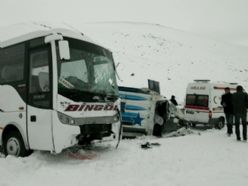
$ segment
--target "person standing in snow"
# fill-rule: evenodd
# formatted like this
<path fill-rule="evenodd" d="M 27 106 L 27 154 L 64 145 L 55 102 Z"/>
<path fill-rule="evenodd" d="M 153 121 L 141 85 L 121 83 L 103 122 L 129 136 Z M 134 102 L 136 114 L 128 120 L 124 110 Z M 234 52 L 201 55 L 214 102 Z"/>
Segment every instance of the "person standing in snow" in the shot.
<path fill-rule="evenodd" d="M 247 92 L 246 94 L 243 90 L 243 87 L 239 85 L 236 89 L 238 91 L 232 95 L 232 99 L 233 109 L 235 120 L 235 131 L 238 142 L 239 141 L 241 140 L 240 135 L 240 130 L 239 128 L 240 124 L 240 120 L 241 120 L 243 128 L 243 140 L 246 141 L 247 139 L 247 126 L 246 121 L 247 113 L 248 97 Z"/>
<path fill-rule="evenodd" d="M 225 93 L 225 94 L 222 95 L 221 100 L 221 105 L 223 106 L 226 120 L 227 130 L 227 135 L 230 136 L 233 132 L 233 111 L 232 98 L 232 94 L 230 93 L 230 89 L 231 88 L 227 87 L 224 89 Z"/>
<path fill-rule="evenodd" d="M 176 100 L 174 95 L 172 95 L 170 100 L 176 107 L 178 104 Z"/>

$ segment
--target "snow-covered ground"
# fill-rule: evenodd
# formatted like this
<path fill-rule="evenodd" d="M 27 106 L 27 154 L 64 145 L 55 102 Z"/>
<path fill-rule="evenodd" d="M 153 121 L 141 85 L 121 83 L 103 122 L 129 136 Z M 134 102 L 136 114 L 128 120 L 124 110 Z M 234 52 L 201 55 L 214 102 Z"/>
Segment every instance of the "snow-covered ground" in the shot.
<path fill-rule="evenodd" d="M 117 150 L 106 143 L 97 144 L 91 149 L 79 151 L 79 160 L 69 150 L 55 156 L 45 152 L 34 152 L 31 156 L 24 158 L 17 158 L 9 156 L 5 158 L 0 158 L 0 186 L 75 186 L 97 186 L 101 185 L 106 186 L 154 186 L 158 185 L 175 186 L 245 186 L 248 182 L 248 143 L 236 141 L 234 136 L 227 138 L 225 129 L 219 130 L 211 129 L 207 130 L 187 130 L 185 136 L 156 138 L 149 136 L 131 140 L 123 140 Z M 112 50 L 115 58 L 120 79 L 118 84 L 139 87 L 146 87 L 148 78 L 160 81 L 162 95 L 169 96 L 174 93 L 179 101 L 183 102 L 187 83 L 197 79 L 208 79 L 221 81 L 238 82 L 248 88 L 248 55 L 247 48 L 228 44 L 197 36 L 157 25 L 130 23 L 97 23 L 93 24 L 83 24 L 77 28 L 94 39 Z M 146 142 L 156 142 L 160 144 L 149 149 L 141 149 L 140 145 Z"/>
<path fill-rule="evenodd" d="M 16 158 L 10 156 L 6 158 L 0 158 L 0 173 L 1 175 L 0 186 L 39 186 L 43 185 L 50 186 L 54 186 L 58 185 L 63 186 L 79 186 L 86 185 L 97 186 L 102 185 L 107 186 L 134 186 L 138 185 L 149 186 L 159 186 L 163 185 L 172 186 L 235 186 L 245 186 L 248 182 L 248 174 L 247 170 L 248 160 L 248 143 L 241 142 L 237 142 L 234 137 L 227 137 L 224 130 L 209 130 L 207 131 L 193 131 L 192 134 L 184 136 L 167 138 L 157 138 L 147 137 L 131 140 L 123 140 L 117 150 L 106 145 L 100 144 L 90 150 L 81 151 L 81 155 L 87 158 L 83 160 L 74 159 L 66 152 L 59 155 L 52 155 L 48 153 L 41 152 L 37 152 L 26 158 Z M 153 146 L 149 149 L 141 149 L 140 145 L 148 141 L 160 143 L 160 146 Z"/>

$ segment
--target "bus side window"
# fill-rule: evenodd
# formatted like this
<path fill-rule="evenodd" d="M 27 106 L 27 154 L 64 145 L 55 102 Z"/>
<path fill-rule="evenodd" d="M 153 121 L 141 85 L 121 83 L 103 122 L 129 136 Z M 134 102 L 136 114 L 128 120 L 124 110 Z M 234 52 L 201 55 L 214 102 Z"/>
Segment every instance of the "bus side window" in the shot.
<path fill-rule="evenodd" d="M 24 70 L 25 50 L 25 45 L 23 44 L 20 44 L 2 49 L 0 49 L 0 84 L 9 84 L 24 80 Z"/>
<path fill-rule="evenodd" d="M 49 92 L 49 76 L 48 72 L 39 72 L 38 77 L 39 86 L 40 86 L 42 92 Z"/>
<path fill-rule="evenodd" d="M 29 56 L 30 62 L 30 69 L 29 88 L 29 104 L 41 108 L 50 108 L 51 106 L 51 95 L 49 67 L 49 52 L 47 48 L 39 48 L 41 49 L 31 50 L 30 53 L 30 58 Z"/>
<path fill-rule="evenodd" d="M 48 51 L 47 50 L 37 51 L 31 53 L 30 56 L 30 93 L 35 93 L 48 92 L 49 90 L 49 65 L 48 67 L 49 63 Z"/>
<path fill-rule="evenodd" d="M 24 68 L 25 60 L 25 43 L 22 43 L 14 45 L 5 48 L 1 48 L 0 51 L 0 83 L 1 85 L 6 84 L 11 86 L 14 87 L 24 101 L 26 101 L 26 79 L 24 71 L 25 67 Z"/>

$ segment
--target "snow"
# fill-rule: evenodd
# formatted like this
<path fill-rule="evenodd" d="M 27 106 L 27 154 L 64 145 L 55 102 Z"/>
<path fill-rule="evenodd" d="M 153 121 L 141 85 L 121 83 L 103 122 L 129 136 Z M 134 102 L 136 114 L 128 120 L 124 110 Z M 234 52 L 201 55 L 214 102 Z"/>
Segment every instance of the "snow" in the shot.
<path fill-rule="evenodd" d="M 248 80 L 247 76 L 248 68 L 248 62 L 247 47 L 237 46 L 206 38 L 159 25 L 155 24 L 136 23 L 128 22 L 108 22 L 110 23 L 85 24 L 79 27 L 85 34 L 112 50 L 114 55 L 117 68 L 120 78 L 119 84 L 124 86 L 147 87 L 147 79 L 152 79 L 160 81 L 161 93 L 169 98 L 173 93 L 181 104 L 183 103 L 187 84 L 195 79 L 209 79 L 213 81 L 221 81 L 241 83 L 244 87 L 248 87 Z"/>
<path fill-rule="evenodd" d="M 204 131 L 201 127 L 197 129 L 186 129 L 177 133 L 168 134 L 161 138 L 147 136 L 136 139 L 126 139 L 121 141 L 118 150 L 107 142 L 97 143 L 90 149 L 81 150 L 76 154 L 72 154 L 67 150 L 57 155 L 37 151 L 28 157 L 22 158 L 17 158 L 9 156 L 0 158 L 0 186 L 51 186 L 86 185 L 97 186 L 101 185 L 116 186 L 134 186 L 138 185 L 147 186 L 155 185 L 178 186 L 234 186 L 245 186 L 248 182 L 248 142 L 236 142 L 235 136 L 227 137 L 225 128 L 221 130 L 209 129 Z M 147 78 L 160 81 L 162 94 L 168 97 L 172 94 L 176 95 L 178 100 L 183 104 L 187 83 L 197 79 L 210 79 L 214 81 L 222 81 L 237 82 L 247 87 L 248 57 L 247 48 L 228 44 L 175 30 L 158 25 L 130 23 L 101 23 L 96 24 L 83 24 L 78 27 L 81 31 L 98 42 L 111 49 L 113 52 L 120 78 L 119 84 L 138 87 L 147 87 Z M 161 144 L 148 149 L 142 149 L 140 145 L 147 142 Z M 74 158 L 73 155 L 79 155 L 80 159 Z"/>
<path fill-rule="evenodd" d="M 72 158 L 65 152 L 55 156 L 45 152 L 37 152 L 26 158 L 17 158 L 9 156 L 6 158 L 0 158 L 1 186 L 18 186 L 23 185 L 28 186 L 51 185 L 89 185 L 93 186 L 104 185 L 115 186 L 113 185 L 124 186 L 140 185 L 149 186 L 153 185 L 184 186 L 204 185 L 229 186 L 237 185 L 242 186 L 247 184 L 248 180 L 247 163 L 248 152 L 247 148 L 248 144 L 244 142 L 238 142 L 232 137 L 227 137 L 224 130 L 219 131 L 214 129 L 205 131 L 193 131 L 193 133 L 185 136 L 166 138 L 143 137 L 138 139 L 130 140 L 123 140 L 119 148 L 115 149 L 111 146 L 99 144 L 92 148 L 94 149 L 81 151 L 81 155 L 85 155 L 93 159 L 78 160 Z M 148 141 L 160 143 L 160 146 L 154 146 L 149 149 L 141 149 L 140 145 Z"/>

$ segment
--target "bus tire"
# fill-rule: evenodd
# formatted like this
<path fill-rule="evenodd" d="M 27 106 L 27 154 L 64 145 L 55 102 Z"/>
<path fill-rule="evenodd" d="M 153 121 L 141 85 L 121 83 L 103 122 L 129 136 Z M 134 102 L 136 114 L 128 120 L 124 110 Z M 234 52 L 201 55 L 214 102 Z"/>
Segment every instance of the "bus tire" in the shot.
<path fill-rule="evenodd" d="M 224 120 L 225 122 L 224 118 L 220 117 L 222 118 L 219 118 L 217 124 L 216 122 L 215 128 L 220 129 L 222 129 L 225 125 L 225 124 Z"/>
<path fill-rule="evenodd" d="M 3 143 L 4 153 L 7 157 L 7 155 L 12 155 L 18 157 L 24 157 L 30 154 L 29 152 L 25 147 L 21 134 L 17 131 L 12 131 L 7 134 L 5 139 Z"/>

